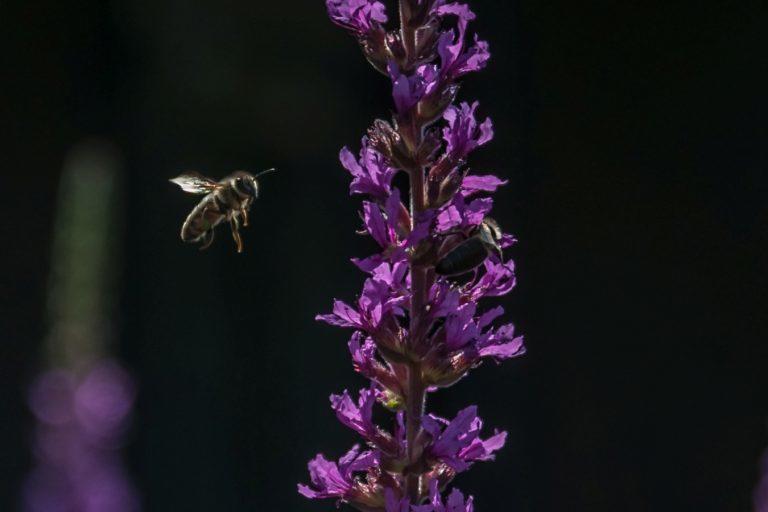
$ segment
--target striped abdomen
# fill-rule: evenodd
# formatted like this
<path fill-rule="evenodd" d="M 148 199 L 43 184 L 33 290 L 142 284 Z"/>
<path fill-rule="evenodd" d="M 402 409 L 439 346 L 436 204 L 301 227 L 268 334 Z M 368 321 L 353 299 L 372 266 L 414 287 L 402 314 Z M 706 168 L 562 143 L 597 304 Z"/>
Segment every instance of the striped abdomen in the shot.
<path fill-rule="evenodd" d="M 185 221 L 182 227 L 181 234 L 182 240 L 186 242 L 194 242 L 199 240 L 209 231 L 213 229 L 223 221 L 226 220 L 227 216 L 218 205 L 214 198 L 214 194 L 210 194 L 194 208 Z"/>
<path fill-rule="evenodd" d="M 488 256 L 488 249 L 484 242 L 478 237 L 472 237 L 459 245 L 452 250 L 438 262 L 435 269 L 438 275 L 451 276 L 463 274 L 471 271 L 483 263 Z"/>

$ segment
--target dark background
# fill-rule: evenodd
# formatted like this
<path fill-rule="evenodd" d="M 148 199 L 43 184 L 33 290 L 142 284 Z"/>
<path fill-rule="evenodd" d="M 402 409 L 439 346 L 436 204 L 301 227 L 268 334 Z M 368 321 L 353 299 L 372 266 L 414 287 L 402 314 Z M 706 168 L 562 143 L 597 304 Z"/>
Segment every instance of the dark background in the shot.
<path fill-rule="evenodd" d="M 1 116 L 2 210 L 0 269 L 0 510 L 16 509 L 19 485 L 29 467 L 29 418 L 23 391 L 38 369 L 58 173 L 71 146 L 95 135 L 115 142 L 124 157 L 126 223 L 112 232 L 123 246 L 118 352 L 141 385 L 127 459 L 148 511 L 331 510 L 332 503 L 308 503 L 295 494 L 295 482 L 306 480 L 305 463 L 319 450 L 336 457 L 356 439 L 332 417 L 326 395 L 364 384 L 352 371 L 345 348 L 348 333 L 313 322 L 314 313 L 328 311 L 333 297 L 353 298 L 364 278 L 347 261 L 373 250 L 368 240 L 355 236 L 357 201 L 347 198 L 348 178 L 335 159 L 341 145 L 355 146 L 371 120 L 389 112 L 389 84 L 365 64 L 353 40 L 327 20 L 322 2 L 87 0 L 72 2 L 45 0 L 0 4 L 3 65 Z M 478 403 L 488 425 L 510 430 L 509 444 L 496 463 L 479 465 L 456 481 L 461 488 L 477 496 L 479 511 L 749 511 L 759 456 L 768 445 L 768 354 L 765 263 L 768 216 L 766 165 L 768 46 L 763 2 L 605 2 L 472 0 L 480 20 L 473 26 L 491 42 L 494 58 L 487 71 L 468 79 L 460 98 L 477 99 L 496 122 L 497 140 L 474 156 L 474 168 L 498 171 L 512 183 L 499 194 L 497 218 L 522 241 L 515 250 L 520 285 L 503 303 L 528 340 L 529 355 L 499 367 L 488 365 L 432 400 L 431 409 L 447 416 L 469 403 Z M 265 179 L 244 256 L 237 256 L 225 231 L 211 250 L 203 254 L 177 240 L 180 223 L 194 202 L 166 181 L 189 167 L 217 177 L 239 167 L 256 170 L 272 166 L 282 171 Z"/>

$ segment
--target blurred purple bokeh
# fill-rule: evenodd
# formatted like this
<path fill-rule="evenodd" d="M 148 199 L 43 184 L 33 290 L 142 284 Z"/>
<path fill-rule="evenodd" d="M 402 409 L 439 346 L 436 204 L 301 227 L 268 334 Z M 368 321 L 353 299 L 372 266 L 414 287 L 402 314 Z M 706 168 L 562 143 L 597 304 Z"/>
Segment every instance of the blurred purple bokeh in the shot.
<path fill-rule="evenodd" d="M 761 474 L 761 478 L 754 492 L 754 512 L 768 512 L 768 449 L 764 454 L 760 466 Z"/>
<path fill-rule="evenodd" d="M 138 495 L 123 469 L 120 450 L 136 394 L 135 386 L 128 374 L 115 361 L 105 360 L 95 364 L 80 377 L 64 370 L 52 370 L 45 373 L 33 384 L 29 396 L 29 405 L 37 420 L 34 442 L 35 467 L 27 479 L 23 491 L 23 512 L 137 512 L 141 509 Z"/>

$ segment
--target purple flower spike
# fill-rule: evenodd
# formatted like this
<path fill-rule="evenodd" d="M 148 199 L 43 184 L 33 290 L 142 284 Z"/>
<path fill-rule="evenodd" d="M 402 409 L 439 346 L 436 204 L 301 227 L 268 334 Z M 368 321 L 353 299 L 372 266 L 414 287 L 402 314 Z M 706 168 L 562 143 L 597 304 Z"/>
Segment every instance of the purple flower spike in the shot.
<path fill-rule="evenodd" d="M 382 24 L 387 22 L 387 18 L 385 5 L 379 1 L 363 0 L 326 0 L 326 4 L 329 15 L 333 22 L 351 31 L 359 36 L 364 36 Z"/>
<path fill-rule="evenodd" d="M 492 194 L 508 182 L 492 174 L 471 174 L 466 163 L 471 153 L 494 137 L 491 119 L 477 120 L 478 102 L 455 105 L 462 75 L 482 69 L 490 58 L 487 42 L 466 35 L 476 15 L 467 4 L 445 0 L 400 0 L 400 29 L 385 32 L 383 3 L 369 0 L 327 0 L 331 20 L 356 34 L 366 59 L 392 82 L 392 119 L 374 121 L 358 157 L 345 147 L 339 156 L 343 166 L 352 175 L 351 194 L 364 196 L 360 216 L 375 253 L 351 261 L 367 276 L 356 302 L 335 301 L 332 313 L 316 317 L 322 322 L 354 330 L 348 344 L 355 371 L 372 382 L 356 399 L 346 392 L 331 397 L 332 407 L 341 423 L 357 432 L 374 451 L 361 453 L 358 447 L 337 463 L 319 456 L 310 463 L 311 485 L 299 485 L 299 492 L 310 498 L 333 498 L 363 512 L 473 512 L 473 499 L 450 487 L 453 478 L 476 462 L 492 460 L 507 440 L 505 431 L 481 438 L 482 423 L 473 404 L 450 421 L 425 413 L 427 395 L 456 384 L 486 358 L 498 362 L 525 354 L 523 339 L 510 323 L 496 322 L 505 312 L 500 306 L 481 309 L 481 299 L 503 296 L 515 288 L 515 266 L 505 253 L 517 241 L 489 217 L 494 204 Z M 377 403 L 393 413 L 391 429 L 383 428 L 372 419 Z M 399 172 L 411 182 L 406 189 L 392 178 Z"/>

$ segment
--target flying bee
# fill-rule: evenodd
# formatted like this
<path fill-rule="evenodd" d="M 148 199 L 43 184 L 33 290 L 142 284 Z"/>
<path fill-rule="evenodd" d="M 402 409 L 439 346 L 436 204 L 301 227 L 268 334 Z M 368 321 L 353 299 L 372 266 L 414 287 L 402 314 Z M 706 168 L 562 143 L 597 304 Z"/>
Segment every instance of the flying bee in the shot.
<path fill-rule="evenodd" d="M 169 181 L 178 185 L 186 192 L 205 196 L 186 218 L 181 230 L 181 240 L 190 243 L 202 243 L 201 250 L 207 249 L 213 242 L 215 228 L 224 221 L 228 221 L 239 253 L 243 252 L 243 242 L 239 229 L 241 224 L 248 227 L 248 213 L 259 192 L 258 178 L 276 169 L 269 169 L 254 176 L 244 171 L 239 171 L 217 182 L 194 172 L 184 174 Z"/>
<path fill-rule="evenodd" d="M 475 228 L 468 238 L 451 247 L 438 261 L 435 270 L 437 274 L 447 276 L 457 276 L 471 271 L 480 265 L 492 254 L 498 254 L 501 259 L 502 251 L 500 244 L 503 236 L 502 231 L 498 224 L 492 218 L 486 218 L 481 225 Z"/>

